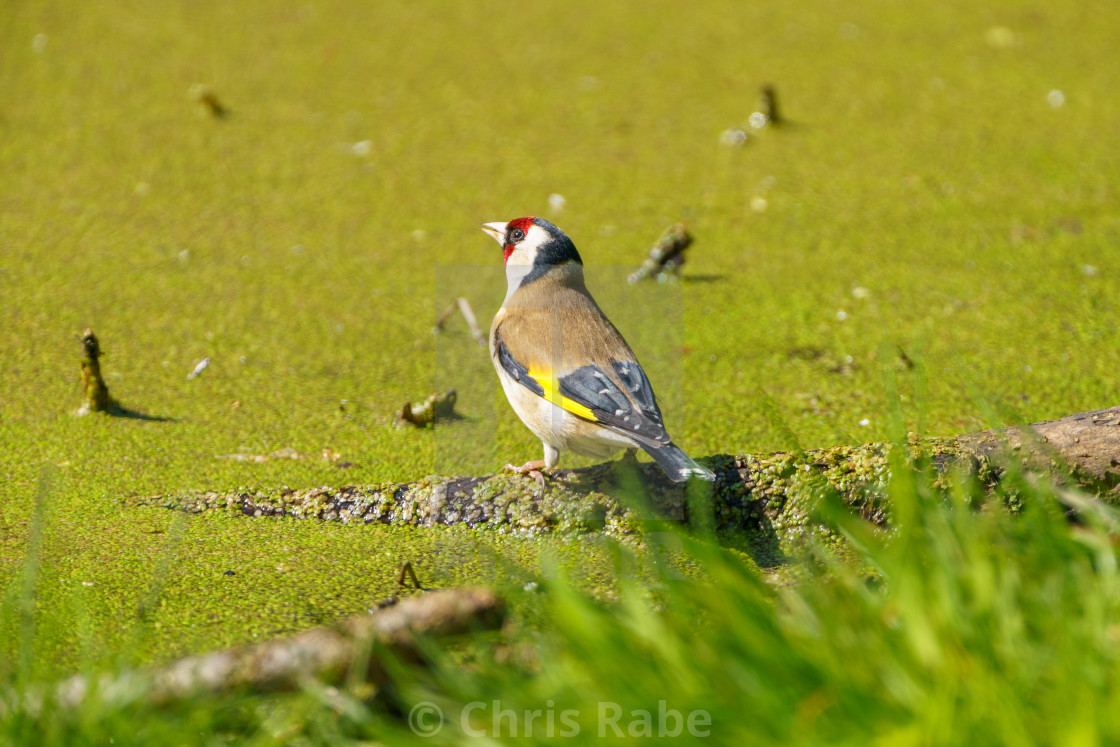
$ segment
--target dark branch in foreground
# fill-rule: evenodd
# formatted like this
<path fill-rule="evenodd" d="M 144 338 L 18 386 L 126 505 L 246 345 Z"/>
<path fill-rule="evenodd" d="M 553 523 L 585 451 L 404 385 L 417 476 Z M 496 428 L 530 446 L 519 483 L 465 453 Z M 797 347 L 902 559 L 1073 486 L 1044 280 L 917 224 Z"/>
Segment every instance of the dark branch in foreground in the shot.
<path fill-rule="evenodd" d="M 890 481 L 891 452 L 903 447 L 908 463 L 927 462 L 945 474 L 962 468 L 994 484 L 1011 458 L 1027 468 L 1076 485 L 1107 500 L 1120 500 L 1120 406 L 1021 427 L 996 429 L 947 438 L 910 438 L 904 446 L 881 443 L 765 455 L 719 455 L 699 460 L 716 473 L 711 505 L 718 529 L 751 530 L 761 527 L 785 535 L 808 525 L 808 513 L 816 497 L 830 489 L 871 521 L 886 521 L 885 487 Z M 225 510 L 252 516 L 289 517 L 348 523 L 400 523 L 421 526 L 464 524 L 505 532 L 538 533 L 552 530 L 587 531 L 627 534 L 637 531 L 646 518 L 688 521 L 687 487 L 671 484 L 654 464 L 611 463 L 586 469 L 558 471 L 542 491 L 530 478 L 504 474 L 482 477 L 430 478 L 412 483 L 320 488 L 181 493 L 139 499 L 132 502 L 195 512 Z M 617 498 L 643 485 L 643 508 Z"/>

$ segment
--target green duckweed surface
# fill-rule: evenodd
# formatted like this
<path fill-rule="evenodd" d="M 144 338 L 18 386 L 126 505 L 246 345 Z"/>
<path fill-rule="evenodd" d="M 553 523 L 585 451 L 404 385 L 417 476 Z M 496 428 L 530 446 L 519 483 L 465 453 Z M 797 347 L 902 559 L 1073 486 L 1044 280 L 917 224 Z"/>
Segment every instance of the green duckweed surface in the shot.
<path fill-rule="evenodd" d="M 22 585 L 29 540 L 39 536 L 36 618 L 73 620 L 38 639 L 34 658 L 44 674 L 128 656 L 147 661 L 306 627 L 395 595 L 399 563 L 411 559 L 426 584 L 521 583 L 541 572 L 540 553 L 554 553 L 593 589 L 609 587 L 609 548 L 576 536 L 522 537 L 457 529 L 343 525 L 176 512 L 136 506 L 132 499 L 183 492 L 408 482 L 432 475 L 480 475 L 539 456 L 539 445 L 507 409 L 485 356 L 457 317 L 435 338 L 433 320 L 457 295 L 467 297 L 484 327 L 504 295 L 499 250 L 477 224 L 537 213 L 557 222 L 578 244 L 598 298 L 643 359 L 676 441 L 696 457 L 878 442 L 907 431 L 944 435 L 1109 406 L 1119 402 L 1120 158 L 1110 139 L 1120 128 L 1118 16 L 1105 0 L 1071 4 L 1024 2 L 716 4 L 541 2 L 357 4 L 334 0 L 283 6 L 262 2 L 158 5 L 116 0 L 73 10 L 59 3 L 12 5 L 0 21 L 0 494 L 0 577 L 12 596 Z M 681 283 L 630 287 L 623 281 L 668 224 L 684 219 L 695 237 Z M 78 336 L 88 325 L 100 336 L 110 393 L 139 417 L 73 417 L 81 402 Z M 400 406 L 454 386 L 461 420 L 433 430 L 397 427 Z M 755 131 L 748 125 L 761 84 L 775 84 L 789 125 Z M 191 97 L 192 85 L 206 84 L 229 114 L 218 119 Z M 720 144 L 734 127 L 750 135 L 741 147 Z M 305 458 L 229 459 L 282 452 Z"/>

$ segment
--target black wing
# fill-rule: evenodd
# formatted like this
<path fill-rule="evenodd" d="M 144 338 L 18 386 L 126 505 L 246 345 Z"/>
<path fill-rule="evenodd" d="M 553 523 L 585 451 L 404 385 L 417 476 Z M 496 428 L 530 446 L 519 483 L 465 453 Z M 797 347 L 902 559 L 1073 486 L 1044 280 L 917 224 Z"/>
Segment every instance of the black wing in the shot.
<path fill-rule="evenodd" d="M 663 426 L 662 416 L 650 383 L 639 364 L 633 361 L 615 362 L 611 365 L 617 382 L 597 365 L 584 366 L 558 376 L 548 367 L 536 365 L 527 366 L 515 359 L 499 336 L 495 346 L 495 354 L 499 363 L 509 376 L 535 394 L 586 420 L 600 424 L 654 448 L 671 442 Z"/>
<path fill-rule="evenodd" d="M 662 417 L 651 386 L 639 364 L 630 361 L 612 363 L 614 372 L 622 388 L 597 365 L 584 366 L 559 377 L 559 392 L 587 407 L 596 415 L 596 421 L 654 447 L 671 442 L 663 426 Z"/>

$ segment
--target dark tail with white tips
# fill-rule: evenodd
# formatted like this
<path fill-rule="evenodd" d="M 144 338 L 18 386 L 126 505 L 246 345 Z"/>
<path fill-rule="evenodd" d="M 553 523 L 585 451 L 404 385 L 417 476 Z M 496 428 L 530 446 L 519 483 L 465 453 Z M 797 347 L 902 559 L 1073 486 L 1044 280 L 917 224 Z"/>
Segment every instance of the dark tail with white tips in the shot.
<path fill-rule="evenodd" d="M 708 481 L 715 481 L 714 473 L 698 464 L 693 460 L 681 449 L 670 443 L 659 447 L 641 446 L 651 456 L 673 482 L 683 482 L 693 476 Z"/>

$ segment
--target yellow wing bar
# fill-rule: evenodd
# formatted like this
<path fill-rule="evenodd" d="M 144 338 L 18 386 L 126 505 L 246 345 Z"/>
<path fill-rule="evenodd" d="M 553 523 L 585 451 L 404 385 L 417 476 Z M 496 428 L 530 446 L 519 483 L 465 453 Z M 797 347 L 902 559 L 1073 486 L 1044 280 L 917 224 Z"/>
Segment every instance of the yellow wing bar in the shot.
<path fill-rule="evenodd" d="M 579 402 L 562 394 L 559 389 L 559 379 L 553 375 L 551 369 L 530 368 L 526 374 L 538 383 L 543 390 L 543 397 L 548 401 L 580 417 L 595 422 L 599 422 L 592 410 Z"/>

